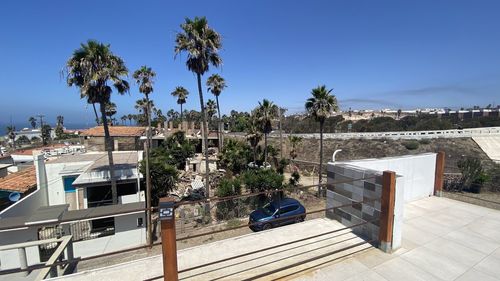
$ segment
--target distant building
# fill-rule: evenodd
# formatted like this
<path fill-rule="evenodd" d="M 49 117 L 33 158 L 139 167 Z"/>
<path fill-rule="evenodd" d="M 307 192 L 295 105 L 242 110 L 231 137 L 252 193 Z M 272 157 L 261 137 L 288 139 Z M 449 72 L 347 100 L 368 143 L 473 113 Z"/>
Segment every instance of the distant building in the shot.
<path fill-rule="evenodd" d="M 146 127 L 118 126 L 109 126 L 109 131 L 112 141 L 113 151 L 122 151 L 143 150 L 143 142 L 140 140 L 141 136 L 145 136 L 146 131 Z M 88 151 L 105 151 L 104 126 L 98 126 L 81 132 L 80 136 L 84 137 L 84 145 Z"/>

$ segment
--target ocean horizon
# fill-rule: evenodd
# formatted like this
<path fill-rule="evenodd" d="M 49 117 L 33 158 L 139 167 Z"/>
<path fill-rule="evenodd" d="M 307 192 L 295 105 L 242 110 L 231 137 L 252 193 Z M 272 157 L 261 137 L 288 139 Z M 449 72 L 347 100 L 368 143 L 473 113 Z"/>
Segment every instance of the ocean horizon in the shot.
<path fill-rule="evenodd" d="M 73 129 L 86 129 L 95 126 L 95 123 L 66 123 L 65 121 L 64 126 L 67 129 L 75 130 Z M 12 125 L 15 126 L 17 132 L 18 131 L 24 128 L 32 128 L 30 124 L 27 122 L 13 122 Z M 12 124 L 9 122 L 0 122 L 0 136 L 5 136 L 7 133 L 7 126 L 9 126 Z M 46 124 L 52 125 L 51 126 L 51 127 L 55 127 L 55 123 L 50 122 Z"/>

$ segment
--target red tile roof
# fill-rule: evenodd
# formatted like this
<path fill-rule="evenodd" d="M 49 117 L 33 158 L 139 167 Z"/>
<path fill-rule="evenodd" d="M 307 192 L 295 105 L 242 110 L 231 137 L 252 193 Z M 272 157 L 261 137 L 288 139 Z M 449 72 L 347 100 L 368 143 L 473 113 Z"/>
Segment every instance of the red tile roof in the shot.
<path fill-rule="evenodd" d="M 36 178 L 36 171 L 34 166 L 28 168 L 12 174 L 10 174 L 3 178 L 0 178 L 0 190 L 24 193 L 35 187 L 36 187 L 37 183 Z"/>
<path fill-rule="evenodd" d="M 121 126 L 109 126 L 110 135 L 113 136 L 130 136 L 139 137 L 145 135 L 146 127 Z M 104 135 L 104 127 L 102 126 L 96 126 L 98 127 L 91 128 L 84 131 L 82 131 L 81 135 L 84 136 L 98 136 L 103 137 Z"/>

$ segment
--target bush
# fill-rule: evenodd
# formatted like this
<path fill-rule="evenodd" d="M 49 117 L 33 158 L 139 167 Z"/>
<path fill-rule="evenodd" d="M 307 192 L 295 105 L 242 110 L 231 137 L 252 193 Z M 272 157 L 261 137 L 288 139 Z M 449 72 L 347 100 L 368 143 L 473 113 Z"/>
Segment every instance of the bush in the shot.
<path fill-rule="evenodd" d="M 229 139 L 225 144 L 219 156 L 219 163 L 221 167 L 229 170 L 234 174 L 238 174 L 246 169 L 247 165 L 251 160 L 252 156 L 252 150 L 250 146 L 240 141 Z"/>
<path fill-rule="evenodd" d="M 218 202 L 216 205 L 216 216 L 218 220 L 226 220 L 235 218 L 240 216 L 244 214 L 245 205 L 241 201 L 241 199 L 234 199 Z M 238 178 L 233 179 L 229 179 L 225 178 L 227 179 L 222 179 L 217 188 L 216 193 L 217 197 L 223 197 L 239 195 L 241 194 L 241 182 Z"/>
<path fill-rule="evenodd" d="M 176 168 L 166 163 L 160 159 L 156 158 L 151 158 L 149 163 L 151 183 L 152 201 L 153 206 L 158 205 L 159 198 L 166 196 L 175 186 L 178 180 L 178 173 Z M 144 176 L 146 175 L 145 160 L 140 161 L 140 171 Z"/>
<path fill-rule="evenodd" d="M 269 190 L 282 189 L 283 185 L 284 176 L 270 169 L 257 169 L 248 171 L 243 174 L 243 181 L 248 189 L 252 192 L 268 191 Z"/>
<path fill-rule="evenodd" d="M 470 191 L 475 193 L 479 193 L 482 187 L 489 179 L 488 175 L 483 172 L 481 161 L 477 158 L 468 157 L 458 161 L 457 165 L 461 172 L 462 176 L 461 181 L 462 187 Z"/>
<path fill-rule="evenodd" d="M 185 138 L 184 132 L 177 132 L 169 137 L 162 146 L 156 148 L 151 151 L 151 158 L 156 158 L 170 165 L 174 166 L 178 169 L 183 170 L 185 167 L 187 157 L 188 158 L 194 156 L 195 149 L 193 144 Z"/>
<path fill-rule="evenodd" d="M 415 140 L 409 140 L 411 141 L 407 141 L 403 142 L 403 147 L 404 145 L 406 149 L 410 150 L 414 150 L 418 148 L 419 146 L 419 142 Z"/>
<path fill-rule="evenodd" d="M 432 142 L 428 139 L 421 139 L 419 142 L 420 144 L 427 145 L 431 143 Z"/>

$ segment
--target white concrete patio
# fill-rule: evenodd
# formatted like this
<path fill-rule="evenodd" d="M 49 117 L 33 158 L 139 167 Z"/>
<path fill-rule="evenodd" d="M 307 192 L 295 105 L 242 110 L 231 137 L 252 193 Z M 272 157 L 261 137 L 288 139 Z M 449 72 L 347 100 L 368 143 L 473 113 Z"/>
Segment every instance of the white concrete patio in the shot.
<path fill-rule="evenodd" d="M 345 230 L 283 246 L 193 270 L 185 270 L 191 267 L 311 236 L 342 228 L 338 222 L 327 219 L 317 219 L 264 232 L 250 234 L 179 251 L 180 280 L 241 280 L 250 279 L 273 280 L 277 279 L 294 280 L 484 280 L 499 280 L 500 274 L 500 211 L 480 207 L 444 198 L 430 197 L 409 203 L 405 207 L 403 234 L 403 247 L 392 254 L 386 254 L 368 244 L 358 244 L 364 241 Z M 139 260 L 59 278 L 59 280 L 141 280 L 161 276 L 162 272 L 162 261 L 160 255 Z M 355 246 L 347 250 L 341 250 L 350 246 Z"/>

